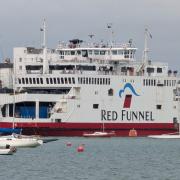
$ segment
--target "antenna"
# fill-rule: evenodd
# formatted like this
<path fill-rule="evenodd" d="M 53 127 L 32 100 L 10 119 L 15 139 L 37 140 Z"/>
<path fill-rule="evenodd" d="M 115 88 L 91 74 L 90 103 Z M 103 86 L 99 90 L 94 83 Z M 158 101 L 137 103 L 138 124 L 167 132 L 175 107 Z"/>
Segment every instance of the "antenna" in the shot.
<path fill-rule="evenodd" d="M 114 30 L 110 31 L 110 42 L 111 48 L 113 44 L 112 40 L 113 36 L 112 38 L 114 32 L 112 31 Z M 112 23 L 108 23 L 107 26 L 107 28 L 111 30 L 112 28 Z"/>

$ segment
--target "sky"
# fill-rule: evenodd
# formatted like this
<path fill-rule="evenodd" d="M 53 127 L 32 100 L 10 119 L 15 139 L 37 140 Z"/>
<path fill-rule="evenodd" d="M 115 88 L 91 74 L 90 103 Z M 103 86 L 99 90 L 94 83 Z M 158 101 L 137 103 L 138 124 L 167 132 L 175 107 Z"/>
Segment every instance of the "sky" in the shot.
<path fill-rule="evenodd" d="M 169 63 L 170 69 L 175 70 L 180 70 L 180 61 L 179 57 L 180 41 L 180 13 L 179 9 L 180 5 L 180 0 L 0 0 L 0 60 L 10 56 L 11 60 L 13 56 L 13 48 L 21 46 L 33 46 L 40 47 L 42 43 L 40 28 L 45 17 L 47 25 L 47 46 L 55 49 L 59 41 L 67 41 L 74 38 L 78 38 L 86 41 L 90 41 L 88 34 L 95 34 L 93 41 L 98 42 L 102 40 L 107 42 L 111 39 L 107 27 L 107 23 L 112 23 L 113 35 L 113 39 L 117 42 L 124 43 L 133 38 L 133 42 L 138 49 L 136 56 L 136 60 L 141 60 L 144 46 L 144 31 L 146 27 L 152 35 L 152 39 L 148 38 L 149 55 L 149 59 L 153 61 L 160 61 Z"/>

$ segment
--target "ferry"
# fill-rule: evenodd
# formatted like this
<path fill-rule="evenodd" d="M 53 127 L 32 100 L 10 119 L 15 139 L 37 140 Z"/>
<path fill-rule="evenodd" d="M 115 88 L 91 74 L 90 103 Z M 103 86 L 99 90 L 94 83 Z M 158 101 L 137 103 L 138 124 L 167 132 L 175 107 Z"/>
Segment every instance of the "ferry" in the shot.
<path fill-rule="evenodd" d="M 136 131 L 137 136 L 157 135 L 177 132 L 180 120 L 180 78 L 177 70 L 170 70 L 167 63 L 151 61 L 148 57 L 149 50 L 147 44 L 150 34 L 146 28 L 145 33 L 145 46 L 142 60 L 136 60 L 135 54 L 137 50 L 131 39 L 125 44 L 111 43 L 86 43 L 79 39 L 74 39 L 66 43 L 59 43 L 57 47 L 53 49 L 47 48 L 46 43 L 46 25 L 44 20 L 42 31 L 43 39 L 43 45 L 41 48 L 29 47 L 15 47 L 13 51 L 13 64 L 8 59 L 0 65 L 0 129 L 6 128 L 21 129 L 21 133 L 27 135 L 35 134 L 45 136 L 81 136 L 85 133 L 101 132 L 103 127 L 106 132 L 114 132 L 116 136 L 129 136 L 129 133 L 132 129 Z"/>

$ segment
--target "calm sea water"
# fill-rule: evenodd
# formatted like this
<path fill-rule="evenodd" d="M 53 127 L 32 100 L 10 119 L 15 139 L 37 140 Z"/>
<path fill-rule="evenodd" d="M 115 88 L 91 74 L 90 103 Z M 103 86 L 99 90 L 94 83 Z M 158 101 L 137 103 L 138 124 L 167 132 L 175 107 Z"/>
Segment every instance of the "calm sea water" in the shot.
<path fill-rule="evenodd" d="M 35 148 L 18 149 L 17 153 L 11 156 L 0 156 L 0 180 L 12 179 L 15 180 L 49 180 L 53 179 L 68 180 L 139 180 L 143 179 L 158 180 L 180 180 L 180 140 L 162 140 L 143 138 L 106 138 L 102 139 L 74 138 L 66 138 L 62 137 L 58 141 L 45 144 L 42 146 Z M 79 153 L 75 150 L 81 143 L 85 144 L 85 150 L 83 153 Z M 71 142 L 72 146 L 67 148 L 66 144 L 67 142 Z"/>

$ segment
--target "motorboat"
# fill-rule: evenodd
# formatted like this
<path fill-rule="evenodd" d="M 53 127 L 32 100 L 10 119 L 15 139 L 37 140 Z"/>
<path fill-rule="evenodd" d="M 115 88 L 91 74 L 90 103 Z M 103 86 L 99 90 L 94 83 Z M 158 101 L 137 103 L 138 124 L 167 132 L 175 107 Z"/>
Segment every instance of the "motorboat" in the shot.
<path fill-rule="evenodd" d="M 6 136 L 1 136 L 0 139 L 0 147 L 6 147 L 6 145 L 9 145 L 13 147 L 35 147 L 43 144 L 43 141 L 33 137 L 24 137 L 18 134 L 14 134 L 14 132 L 12 135 Z"/>
<path fill-rule="evenodd" d="M 161 135 L 152 135 L 148 136 L 149 138 L 158 139 L 180 139 L 180 134 L 175 135 L 167 134 L 163 134 Z"/>
<path fill-rule="evenodd" d="M 6 147 L 2 148 L 0 148 L 0 155 L 11 155 L 15 153 L 16 152 L 16 148 L 14 147 L 10 147 L 10 145 L 6 145 Z"/>
<path fill-rule="evenodd" d="M 115 132 L 111 131 L 113 132 L 105 132 L 101 131 L 103 132 L 100 131 L 98 132 L 88 133 L 84 133 L 83 136 L 86 137 L 110 137 L 115 136 Z"/>

